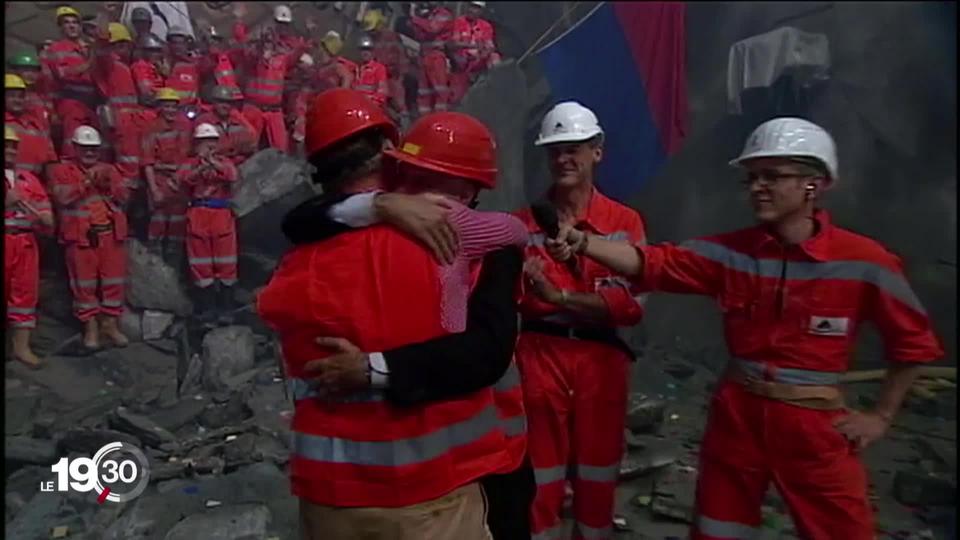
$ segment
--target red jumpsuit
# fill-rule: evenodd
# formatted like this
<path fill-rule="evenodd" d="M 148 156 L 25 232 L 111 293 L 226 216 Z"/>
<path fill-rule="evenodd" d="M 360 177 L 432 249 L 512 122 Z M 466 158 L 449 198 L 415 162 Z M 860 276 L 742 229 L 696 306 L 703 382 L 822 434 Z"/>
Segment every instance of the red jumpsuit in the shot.
<path fill-rule="evenodd" d="M 53 196 L 58 207 L 60 241 L 64 245 L 67 267 L 74 299 L 74 313 L 81 322 L 85 322 L 99 314 L 116 317 L 123 311 L 126 274 L 126 255 L 124 244 L 127 234 L 127 220 L 122 208 L 128 198 L 128 191 L 122 176 L 113 164 L 99 163 L 88 169 L 78 163 L 63 162 L 54 166 L 51 178 Z"/>
<path fill-rule="evenodd" d="M 757 379 L 795 385 L 835 386 L 848 366 L 861 322 L 871 320 L 883 334 L 890 360 L 906 363 L 925 363 L 942 357 L 944 351 L 932 331 L 930 320 L 904 276 L 900 259 L 875 241 L 832 225 L 827 212 L 820 210 L 814 215 L 820 231 L 799 245 L 785 247 L 761 226 L 672 245 L 666 244 L 641 247 L 646 265 L 637 283 L 644 289 L 716 297 L 723 314 L 725 335 L 732 360 L 730 366 Z M 701 450 L 693 539 L 744 538 L 761 532 L 761 507 L 771 481 L 775 484 L 789 507 L 800 538 L 862 540 L 875 538 L 864 467 L 850 443 L 831 424 L 849 411 L 814 409 L 754 394 L 728 376 L 720 382 L 714 396 Z"/>
<path fill-rule="evenodd" d="M 198 68 L 200 73 L 201 79 L 212 80 L 219 86 L 223 86 L 238 91 L 239 87 L 236 74 L 233 63 L 229 55 L 225 53 L 210 53 L 208 56 L 201 58 Z"/>
<path fill-rule="evenodd" d="M 42 73 L 36 83 L 27 89 L 25 97 L 27 111 L 34 115 L 37 119 L 42 121 L 49 131 L 55 115 L 55 108 L 53 86 L 52 80 Z"/>
<path fill-rule="evenodd" d="M 196 63 L 188 61 L 178 60 L 173 63 L 170 73 L 166 78 L 164 85 L 177 91 L 180 97 L 180 106 L 194 105 L 199 103 L 199 73 Z"/>
<path fill-rule="evenodd" d="M 353 84 L 353 88 L 365 94 L 373 101 L 382 107 L 384 106 L 389 95 L 387 83 L 388 77 L 388 73 L 385 66 L 376 60 L 372 60 L 358 66 L 357 72 L 357 76 Z"/>
<path fill-rule="evenodd" d="M 469 48 L 457 48 L 454 52 L 455 69 L 451 75 L 451 103 L 455 104 L 460 102 L 472 83 L 481 74 L 501 59 L 496 50 L 495 38 L 493 26 L 487 21 L 479 18 L 471 20 L 465 16 L 461 16 L 454 21 L 452 41 L 455 45 L 469 45 Z"/>
<path fill-rule="evenodd" d="M 162 196 L 162 200 L 154 200 L 152 190 L 147 190 L 150 198 L 151 215 L 148 231 L 148 238 L 152 240 L 164 239 L 181 240 L 185 237 L 185 214 L 187 206 L 186 196 L 176 184 L 176 175 L 178 171 L 187 167 L 187 159 L 192 137 L 191 131 L 183 116 L 178 116 L 176 121 L 171 124 L 164 117 L 159 117 L 146 127 L 143 134 L 143 147 L 141 159 L 144 167 L 153 165 L 156 187 Z"/>
<path fill-rule="evenodd" d="M 19 204 L 10 208 L 5 208 L 4 239 L 4 288 L 6 304 L 7 326 L 14 328 L 34 328 L 36 324 L 36 311 L 39 295 L 39 247 L 34 234 L 35 228 L 42 227 L 36 215 Z M 7 170 L 6 173 L 12 175 L 5 180 L 5 190 L 15 190 L 21 199 L 42 214 L 52 215 L 52 208 L 46 192 L 37 177 L 29 172 Z"/>
<path fill-rule="evenodd" d="M 573 313 L 543 302 L 532 292 L 525 293 L 520 304 L 523 325 L 516 351 L 528 419 L 528 450 L 538 485 L 531 516 L 532 533 L 552 538 L 559 532 L 568 466 L 574 465 L 574 538 L 610 538 L 616 483 L 622 453 L 630 355 L 614 338 L 614 326 L 631 326 L 639 322 L 643 314 L 641 300 L 626 280 L 591 260 L 578 258 L 576 271 L 550 258 L 543 247 L 544 235 L 527 210 L 519 214 L 531 233 L 526 256 L 539 256 L 545 260 L 544 275 L 557 287 L 571 292 L 599 294 L 611 314 L 607 328 L 598 328 L 578 319 Z M 643 242 L 646 236 L 640 214 L 594 191 L 585 215 L 579 222 L 578 227 L 609 238 Z M 570 329 L 606 331 L 606 339 L 557 335 Z"/>
<path fill-rule="evenodd" d="M 250 115 L 245 114 L 255 130 L 258 144 L 265 130 L 269 146 L 284 152 L 289 151 L 289 139 L 285 123 L 283 107 L 284 82 L 288 71 L 298 59 L 292 54 L 283 54 L 275 53 L 266 59 L 259 50 L 254 50 L 248 60 L 248 75 L 245 95 Z"/>
<path fill-rule="evenodd" d="M 230 159 L 234 165 L 239 166 L 255 152 L 256 148 L 254 131 L 251 125 L 241 113 L 233 109 L 226 121 L 222 120 L 213 112 L 203 114 L 197 118 L 196 124 L 208 123 L 217 127 L 221 133 L 219 150 L 220 154 Z"/>
<path fill-rule="evenodd" d="M 56 162 L 58 158 L 53 145 L 47 125 L 33 113 L 25 112 L 17 116 L 6 110 L 5 115 L 5 123 L 12 126 L 16 131 L 20 139 L 16 162 L 16 168 L 28 171 L 39 177 L 43 177 L 45 164 Z"/>
<path fill-rule="evenodd" d="M 154 64 L 144 59 L 140 59 L 132 64 L 131 69 L 136 82 L 138 91 L 142 101 L 152 100 L 156 93 L 156 91 L 164 86 L 164 78 Z"/>
<path fill-rule="evenodd" d="M 119 59 L 117 55 L 111 53 L 104 55 L 98 55 L 93 74 L 93 79 L 102 94 L 106 99 L 112 125 L 103 127 L 110 129 L 106 134 L 111 141 L 114 151 L 114 158 L 118 169 L 128 182 L 131 191 L 137 189 L 142 185 L 140 176 L 141 131 L 144 123 L 143 107 L 139 105 L 136 85 L 131 68 Z"/>
<path fill-rule="evenodd" d="M 72 40 L 64 39 L 50 45 L 44 58 L 48 63 L 49 69 L 57 81 L 58 97 L 56 104 L 57 113 L 62 124 L 63 141 L 60 151 L 63 156 L 75 156 L 70 140 L 76 128 L 82 125 L 88 125 L 99 129 L 99 122 L 95 112 L 99 99 L 98 90 L 94 84 L 89 70 L 80 72 L 79 68 L 87 63 L 89 50 L 87 46 Z"/>
<path fill-rule="evenodd" d="M 220 159 L 219 163 L 222 168 L 218 170 L 202 165 L 200 158 L 192 158 L 187 162 L 189 167 L 178 172 L 179 182 L 190 198 L 190 207 L 187 211 L 187 239 L 186 244 L 190 273 L 196 286 L 202 289 L 211 286 L 218 280 L 224 285 L 231 286 L 237 282 L 237 240 L 234 216 L 230 204 L 232 185 L 239 178 L 236 168 L 228 159 Z"/>
<path fill-rule="evenodd" d="M 384 29 L 376 32 L 374 46 L 375 59 L 386 66 L 388 75 L 388 88 L 389 94 L 388 109 L 394 116 L 403 117 L 408 116 L 408 110 L 406 102 L 406 93 L 403 80 L 409 69 L 409 60 L 404 46 L 398 33 L 393 31 Z"/>
<path fill-rule="evenodd" d="M 445 48 L 451 37 L 454 17 L 451 11 L 443 7 L 437 7 L 425 18 L 415 16 L 411 18 L 416 36 L 421 45 L 421 64 L 418 73 L 418 111 L 421 116 L 430 112 L 447 110 L 450 100 L 449 84 L 450 70 Z"/>

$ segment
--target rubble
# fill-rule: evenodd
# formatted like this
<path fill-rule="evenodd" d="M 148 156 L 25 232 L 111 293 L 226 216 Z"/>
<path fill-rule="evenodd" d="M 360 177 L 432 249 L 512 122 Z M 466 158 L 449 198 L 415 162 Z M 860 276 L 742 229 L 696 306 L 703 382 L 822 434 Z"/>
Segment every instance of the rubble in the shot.
<path fill-rule="evenodd" d="M 49 440 L 36 439 L 28 437 L 16 436 L 5 438 L 5 460 L 7 463 L 48 465 L 56 462 L 58 457 L 56 444 Z"/>
<path fill-rule="evenodd" d="M 137 308 L 155 310 L 172 313 L 181 316 L 189 316 L 193 308 L 179 269 L 171 267 L 158 255 L 150 251 L 136 239 L 130 238 L 127 243 L 128 272 L 126 297 L 128 304 Z"/>
<path fill-rule="evenodd" d="M 639 441 L 642 446 L 639 450 L 628 452 L 621 461 L 619 476 L 620 480 L 629 480 L 676 462 L 681 452 L 681 447 L 676 441 L 648 437 Z"/>
<path fill-rule="evenodd" d="M 658 432 L 664 421 L 665 409 L 666 405 L 664 401 L 657 399 L 652 399 L 642 394 L 631 394 L 628 398 L 628 408 L 626 422 L 626 427 L 635 433 L 654 433 Z"/>
<path fill-rule="evenodd" d="M 663 476 L 657 479 L 650 504 L 651 511 L 656 515 L 681 520 L 688 523 L 692 522 L 694 505 L 696 481 L 696 471 L 688 467 L 672 465 Z"/>
<path fill-rule="evenodd" d="M 254 154 L 239 167 L 240 179 L 232 198 L 233 207 L 238 218 L 242 218 L 261 207 L 295 191 L 301 201 L 314 195 L 309 185 L 310 167 L 306 161 L 298 159 L 271 148 L 267 148 Z"/>
<path fill-rule="evenodd" d="M 32 419 L 40 404 L 40 397 L 36 395 L 25 395 L 13 396 L 8 388 L 4 411 L 5 417 L 5 435 L 20 435 L 29 433 L 32 429 Z"/>
<path fill-rule="evenodd" d="M 204 426 L 210 428 L 219 428 L 231 425 L 239 424 L 252 416 L 252 412 L 246 403 L 245 397 L 240 393 L 235 393 L 227 397 L 229 398 L 225 403 L 210 403 L 198 418 L 199 422 Z"/>
<path fill-rule="evenodd" d="M 159 426 L 169 431 L 174 432 L 180 428 L 196 420 L 204 410 L 208 402 L 206 398 L 197 399 L 193 396 L 189 396 L 176 402 L 173 406 L 156 410 L 147 417 Z"/>
<path fill-rule="evenodd" d="M 168 540 L 193 540 L 199 538 L 210 540 L 233 540 L 241 538 L 248 538 L 252 539 L 265 537 L 268 523 L 271 517 L 269 509 L 261 504 L 238 505 L 221 506 L 192 515 L 175 525 L 164 538 Z"/>
<path fill-rule="evenodd" d="M 132 413 L 123 407 L 119 407 L 114 412 L 109 421 L 111 427 L 131 434 L 137 437 L 145 444 L 151 446 L 157 446 L 163 443 L 176 441 L 176 437 L 172 433 L 161 427 L 149 418 Z"/>
<path fill-rule="evenodd" d="M 92 455 L 104 445 L 116 441 L 128 443 L 141 448 L 142 444 L 138 437 L 123 432 L 107 429 L 76 428 L 68 430 L 59 440 L 57 444 L 62 454 L 72 451 L 88 455 Z"/>
<path fill-rule="evenodd" d="M 956 504 L 956 483 L 955 479 L 932 473 L 917 472 L 900 470 L 894 475 L 893 486 L 895 499 L 902 504 L 909 506 L 947 506 Z"/>
<path fill-rule="evenodd" d="M 235 376 L 254 367 L 255 344 L 252 331 L 248 327 L 238 326 L 229 326 L 212 330 L 204 336 L 202 344 L 202 354 L 203 360 L 202 381 L 204 388 L 213 391 L 230 389 L 228 381 Z"/>
<path fill-rule="evenodd" d="M 174 314 L 160 311 L 149 310 L 145 310 L 141 319 L 143 338 L 146 341 L 150 341 L 162 339 L 165 335 L 167 330 L 171 327 L 174 321 Z"/>

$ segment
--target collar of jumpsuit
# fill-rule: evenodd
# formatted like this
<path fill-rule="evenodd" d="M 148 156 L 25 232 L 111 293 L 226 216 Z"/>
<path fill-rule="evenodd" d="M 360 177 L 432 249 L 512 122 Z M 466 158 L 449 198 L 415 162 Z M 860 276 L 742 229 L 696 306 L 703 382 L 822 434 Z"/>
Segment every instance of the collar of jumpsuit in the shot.
<path fill-rule="evenodd" d="M 817 229 L 814 235 L 801 243 L 786 249 L 798 249 L 816 261 L 823 262 L 830 260 L 830 246 L 834 228 L 828 212 L 822 209 L 816 209 L 813 216 L 816 223 Z M 756 226 L 757 240 L 754 244 L 756 246 L 754 255 L 777 254 L 783 253 L 784 249 L 780 241 L 766 226 Z"/>
<path fill-rule="evenodd" d="M 613 231 L 609 224 L 614 220 L 612 219 L 618 210 L 616 203 L 601 193 L 593 186 L 589 201 L 584 215 L 576 217 L 576 226 L 586 225 L 593 233 L 601 235 L 610 235 Z M 552 195 L 553 189 L 551 188 L 550 194 Z"/>

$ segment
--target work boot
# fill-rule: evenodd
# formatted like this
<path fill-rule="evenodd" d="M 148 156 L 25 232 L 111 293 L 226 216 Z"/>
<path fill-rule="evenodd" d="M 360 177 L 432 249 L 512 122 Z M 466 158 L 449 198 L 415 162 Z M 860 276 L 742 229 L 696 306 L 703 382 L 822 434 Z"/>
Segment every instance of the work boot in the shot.
<path fill-rule="evenodd" d="M 129 343 L 128 338 L 119 330 L 117 317 L 109 316 L 104 316 L 101 320 L 101 328 L 104 334 L 115 347 L 121 348 L 126 347 Z"/>
<path fill-rule="evenodd" d="M 217 321 L 220 325 L 227 326 L 233 324 L 234 320 L 233 305 L 233 288 L 225 285 L 221 283 L 218 293 L 218 299 L 217 306 L 218 316 Z"/>
<path fill-rule="evenodd" d="M 96 317 L 93 317 L 84 323 L 84 330 L 82 342 L 83 347 L 89 352 L 92 352 L 100 349 L 99 332 L 99 327 Z"/>
<path fill-rule="evenodd" d="M 15 328 L 13 331 L 13 355 L 15 358 L 33 369 L 41 368 L 41 361 L 31 350 L 29 342 L 31 330 L 27 328 Z"/>

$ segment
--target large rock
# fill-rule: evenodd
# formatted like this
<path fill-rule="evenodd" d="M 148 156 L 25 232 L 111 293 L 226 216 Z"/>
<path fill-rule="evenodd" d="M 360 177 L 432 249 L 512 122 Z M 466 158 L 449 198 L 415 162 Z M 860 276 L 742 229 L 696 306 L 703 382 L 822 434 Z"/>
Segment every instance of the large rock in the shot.
<path fill-rule="evenodd" d="M 254 368 L 255 356 L 255 342 L 253 333 L 248 327 L 238 326 L 229 326 L 212 330 L 203 337 L 202 348 L 203 370 L 202 378 L 203 386 L 211 391 L 227 390 L 232 377 Z"/>
<path fill-rule="evenodd" d="M 629 429 L 635 433 L 654 433 L 658 432 L 663 423 L 665 414 L 665 402 L 657 399 L 652 399 L 641 394 L 631 394 L 629 397 L 626 425 Z"/>
<path fill-rule="evenodd" d="M 282 153 L 275 149 L 269 148 L 256 153 L 244 162 L 239 169 L 241 180 L 234 193 L 232 201 L 237 216 L 242 218 L 264 205 L 278 199 L 299 188 L 306 187 L 310 191 L 309 185 L 310 167 L 307 162 Z"/>
<path fill-rule="evenodd" d="M 131 412 L 124 407 L 118 407 L 114 413 L 110 417 L 109 422 L 111 426 L 116 429 L 133 435 L 137 437 L 147 445 L 155 446 L 167 442 L 167 443 L 176 441 L 176 437 L 151 419 Z"/>
<path fill-rule="evenodd" d="M 261 540 L 266 537 L 267 526 L 270 521 L 271 513 L 266 506 L 259 504 L 239 504 L 219 507 L 192 515 L 176 524 L 165 536 L 165 540 L 194 540 L 200 538 L 207 540 L 234 540 L 238 539 Z"/>
<path fill-rule="evenodd" d="M 41 465 L 52 464 L 57 461 L 57 447 L 55 443 L 49 440 L 34 439 L 27 437 L 14 436 L 5 438 L 5 461 L 20 464 L 36 464 Z"/>
<path fill-rule="evenodd" d="M 148 310 L 143 312 L 142 323 L 143 338 L 145 341 L 162 339 L 167 331 L 172 325 L 174 321 L 174 314 L 160 311 Z"/>
<path fill-rule="evenodd" d="M 127 244 L 128 266 L 127 293 L 127 302 L 134 307 L 174 313 L 181 316 L 188 316 L 192 311 L 192 303 L 186 291 L 184 278 L 179 270 L 166 264 L 161 257 L 151 252 L 137 240 L 130 238 Z"/>
<path fill-rule="evenodd" d="M 482 78 L 471 87 L 457 109 L 478 118 L 493 132 L 497 145 L 497 159 L 499 179 L 496 189 L 481 196 L 481 209 L 512 210 L 525 206 L 528 198 L 525 192 L 524 171 L 524 150 L 528 145 L 526 126 L 528 112 L 527 83 L 523 71 L 511 60 L 506 60 L 488 71 Z"/>

